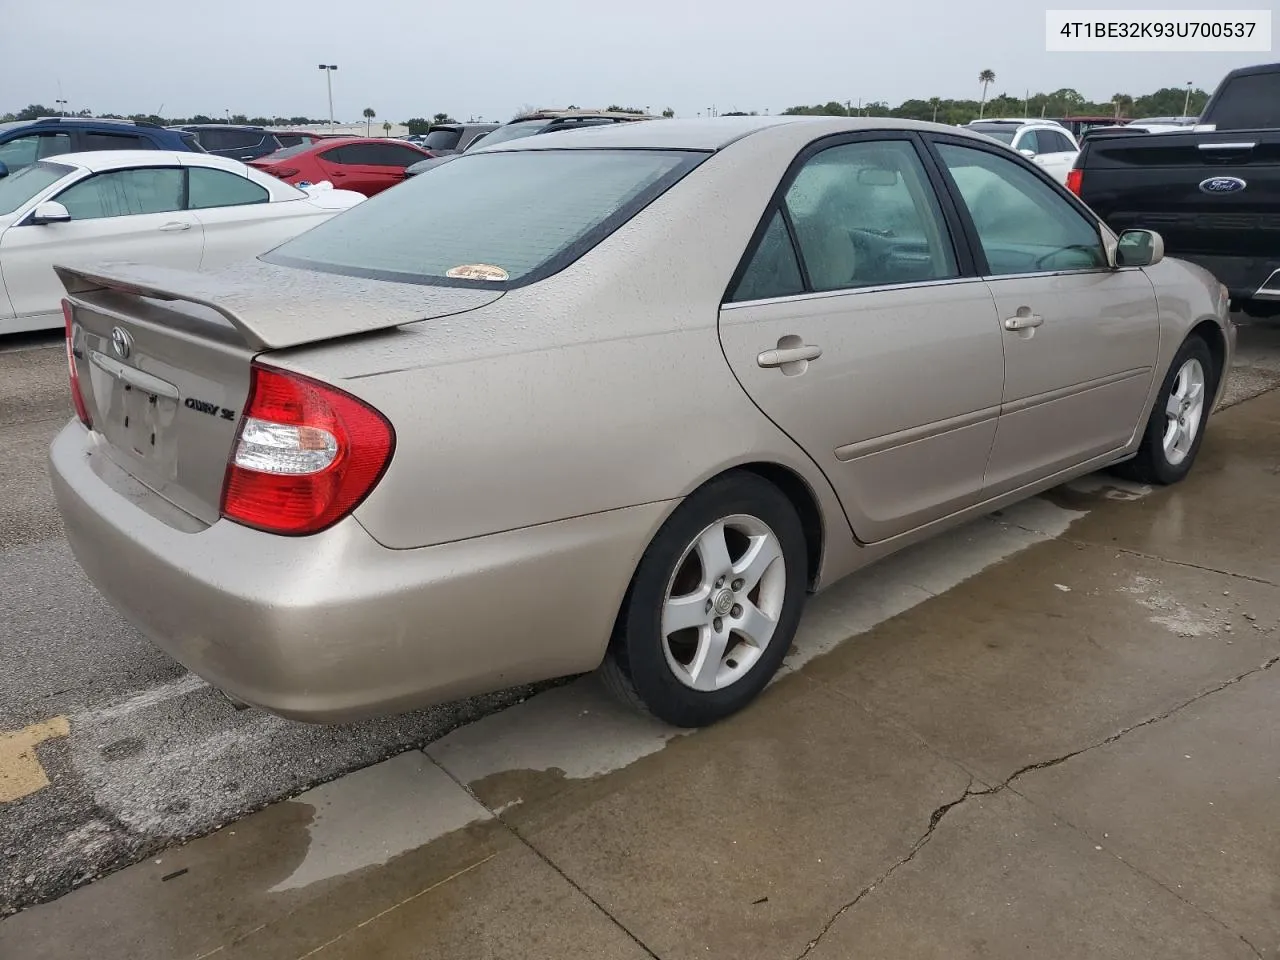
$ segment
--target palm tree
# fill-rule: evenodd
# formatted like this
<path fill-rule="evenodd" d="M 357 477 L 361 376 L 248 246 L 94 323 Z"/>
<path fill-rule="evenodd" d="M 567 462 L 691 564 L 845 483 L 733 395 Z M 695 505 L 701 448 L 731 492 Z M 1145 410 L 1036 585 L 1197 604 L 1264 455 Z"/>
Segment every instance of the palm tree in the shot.
<path fill-rule="evenodd" d="M 372 119 L 377 115 L 374 109 L 370 107 L 365 107 L 362 114 L 366 120 L 366 135 L 370 136 L 371 123 Z"/>
<path fill-rule="evenodd" d="M 980 115 L 979 119 L 982 119 L 985 109 L 985 104 L 988 88 L 990 84 L 995 82 L 996 76 L 992 70 L 988 69 L 983 69 L 979 75 L 979 81 L 982 85 L 982 99 L 980 105 Z"/>
<path fill-rule="evenodd" d="M 937 116 L 939 107 L 941 102 L 940 98 L 935 96 L 935 97 L 930 98 L 930 103 L 932 107 L 932 118 L 933 122 L 937 122 Z"/>
<path fill-rule="evenodd" d="M 1113 95 L 1112 101 L 1115 112 L 1115 119 L 1120 119 L 1125 116 L 1126 112 L 1132 109 L 1134 103 L 1133 96 L 1118 93 Z"/>

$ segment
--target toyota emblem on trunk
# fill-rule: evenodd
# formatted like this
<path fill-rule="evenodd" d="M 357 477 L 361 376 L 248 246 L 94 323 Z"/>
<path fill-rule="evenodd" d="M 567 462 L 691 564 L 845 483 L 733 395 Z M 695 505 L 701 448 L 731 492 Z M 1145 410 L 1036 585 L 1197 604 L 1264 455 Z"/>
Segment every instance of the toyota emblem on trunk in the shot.
<path fill-rule="evenodd" d="M 1247 185 L 1246 181 L 1237 177 L 1219 176 L 1203 180 L 1199 185 L 1200 191 L 1207 194 L 1222 194 L 1238 192 L 1244 190 Z"/>
<path fill-rule="evenodd" d="M 119 358 L 126 359 L 130 356 L 133 342 L 131 335 L 124 329 L 117 326 L 112 329 L 111 336 L 111 340 L 113 351 Z"/>

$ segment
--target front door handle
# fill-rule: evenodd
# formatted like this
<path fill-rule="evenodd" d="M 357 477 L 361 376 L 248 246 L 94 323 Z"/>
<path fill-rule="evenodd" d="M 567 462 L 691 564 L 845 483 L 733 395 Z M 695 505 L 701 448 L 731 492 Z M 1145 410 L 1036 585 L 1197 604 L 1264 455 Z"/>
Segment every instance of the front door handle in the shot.
<path fill-rule="evenodd" d="M 803 345 L 796 347 L 772 349 L 759 354 L 757 360 L 759 366 L 763 368 L 775 368 L 791 363 L 816 360 L 822 353 L 821 347 L 814 345 Z"/>
<path fill-rule="evenodd" d="M 192 227 L 190 222 L 169 222 L 159 228 L 161 232 L 176 232 L 188 230 Z"/>
<path fill-rule="evenodd" d="M 1013 317 L 1007 318 L 1004 322 L 1005 330 L 1014 331 L 1038 327 L 1042 325 L 1044 321 L 1043 317 L 1039 315 L 1029 313 L 1025 314 L 1020 313 Z"/>

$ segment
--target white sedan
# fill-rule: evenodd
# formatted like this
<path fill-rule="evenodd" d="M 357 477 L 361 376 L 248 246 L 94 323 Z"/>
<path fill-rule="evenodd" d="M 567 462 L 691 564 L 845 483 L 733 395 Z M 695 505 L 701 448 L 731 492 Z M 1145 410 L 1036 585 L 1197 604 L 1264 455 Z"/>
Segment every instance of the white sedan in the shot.
<path fill-rule="evenodd" d="M 208 154 L 149 151 L 99 151 L 61 155 L 34 163 L 0 179 L 0 334 L 55 328 L 63 324 L 60 302 L 65 292 L 52 267 L 56 263 L 121 260 L 193 270 L 209 270 L 262 253 L 366 199 L 353 191 L 311 188 L 301 190 L 239 162 Z"/>

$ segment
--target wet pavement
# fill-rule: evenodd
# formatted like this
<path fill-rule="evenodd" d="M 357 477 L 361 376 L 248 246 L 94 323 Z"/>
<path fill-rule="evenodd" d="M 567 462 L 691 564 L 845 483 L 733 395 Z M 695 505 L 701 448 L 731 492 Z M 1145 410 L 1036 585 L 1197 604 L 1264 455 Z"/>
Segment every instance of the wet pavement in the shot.
<path fill-rule="evenodd" d="M 306 958 L 893 958 L 1280 958 L 1280 737 L 1275 733 L 1280 691 L 1280 390 L 1225 409 L 1211 422 L 1197 467 L 1181 486 L 1154 491 L 1093 476 L 906 552 L 814 598 L 784 672 L 755 705 L 729 721 L 699 732 L 677 731 L 621 711 L 586 677 L 459 728 L 425 746 L 326 784 L 0 923 L 0 955 L 4 960 Z"/>

